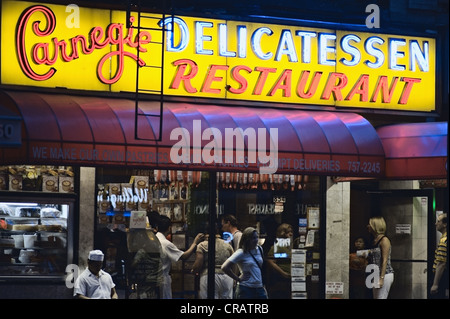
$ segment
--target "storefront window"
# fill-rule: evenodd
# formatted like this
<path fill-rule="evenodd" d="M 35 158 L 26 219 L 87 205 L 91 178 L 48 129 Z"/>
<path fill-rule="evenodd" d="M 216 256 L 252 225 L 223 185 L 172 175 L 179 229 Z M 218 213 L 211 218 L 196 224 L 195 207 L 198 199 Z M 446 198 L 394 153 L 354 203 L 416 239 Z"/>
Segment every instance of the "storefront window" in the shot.
<path fill-rule="evenodd" d="M 75 173 L 71 167 L 17 165 L 0 167 L 0 278 L 5 281 L 28 278 L 43 279 L 55 279 L 60 280 L 64 278 L 66 266 L 72 263 L 72 256 L 74 231 L 73 227 L 75 195 L 74 190 L 74 183 Z"/>
<path fill-rule="evenodd" d="M 228 244 L 232 244 L 233 234 L 223 228 L 221 222 L 224 216 L 231 215 L 236 219 L 238 228 L 242 231 L 247 227 L 254 227 L 260 235 L 259 243 L 263 248 L 268 267 L 266 277 L 271 279 L 266 282 L 269 298 L 319 298 L 320 239 L 320 179 L 314 176 L 264 175 L 245 173 L 156 170 L 123 170 L 99 168 L 97 175 L 97 204 L 96 246 L 105 251 L 106 270 L 113 274 L 117 285 L 126 290 L 128 298 L 162 298 L 157 292 L 136 293 L 140 291 L 135 268 L 131 267 L 130 260 L 135 259 L 140 248 L 136 238 L 141 236 L 147 244 L 142 244 L 147 254 L 151 252 L 148 244 L 153 239 L 143 233 L 139 235 L 133 234 L 134 242 L 130 244 L 130 216 L 133 211 L 157 212 L 159 216 L 167 216 L 171 223 L 171 232 L 167 237 L 180 251 L 187 251 L 199 233 L 214 237 Z M 215 269 L 214 265 L 208 267 L 208 252 L 202 243 L 203 255 L 202 265 L 195 267 L 196 255 L 195 251 L 186 259 L 171 263 L 172 298 L 193 299 L 211 297 L 213 288 L 203 282 L 203 289 L 200 277 L 206 273 L 206 269 Z M 215 217 L 211 218 L 211 201 L 215 204 Z M 218 258 L 226 258 L 218 253 L 214 247 L 212 254 Z M 159 266 L 154 263 L 154 270 Z M 215 187 L 210 185 L 216 181 Z M 211 173 L 215 178 L 211 180 Z"/>
<path fill-rule="evenodd" d="M 266 286 L 270 299 L 313 298 L 319 298 L 319 272 L 320 248 L 319 244 L 320 214 L 320 180 L 317 176 L 283 175 L 279 174 L 265 175 L 242 173 L 219 173 L 218 184 L 218 191 L 219 214 L 224 215 L 230 214 L 236 217 L 239 229 L 243 230 L 247 227 L 253 227 L 257 229 L 260 235 L 260 244 L 263 249 L 267 264 L 265 268 Z"/>
<path fill-rule="evenodd" d="M 200 232 L 204 232 L 208 215 L 208 206 L 204 199 L 208 199 L 208 192 L 207 183 L 208 173 L 203 172 L 163 170 L 123 170 L 100 168 L 97 174 L 97 206 L 96 243 L 97 247 L 105 251 L 106 271 L 110 272 L 119 287 L 125 289 L 127 298 L 162 298 L 161 293 L 147 290 L 143 293 L 139 282 L 141 275 L 136 272 L 147 272 L 147 276 L 154 276 L 158 271 L 154 269 L 160 266 L 153 264 L 153 269 L 138 269 L 132 265 L 140 248 L 144 247 L 147 258 L 150 253 L 155 253 L 150 246 L 155 235 L 147 231 L 147 235 L 137 234 L 130 227 L 130 218 L 133 211 L 155 212 L 160 216 L 169 217 L 171 225 L 171 232 L 165 237 L 182 251 L 186 251 L 192 244 L 194 238 Z M 191 271 L 195 256 L 195 250 L 188 259 L 172 262 L 171 266 L 172 292 L 172 298 L 197 298 L 198 290 L 198 278 Z"/>

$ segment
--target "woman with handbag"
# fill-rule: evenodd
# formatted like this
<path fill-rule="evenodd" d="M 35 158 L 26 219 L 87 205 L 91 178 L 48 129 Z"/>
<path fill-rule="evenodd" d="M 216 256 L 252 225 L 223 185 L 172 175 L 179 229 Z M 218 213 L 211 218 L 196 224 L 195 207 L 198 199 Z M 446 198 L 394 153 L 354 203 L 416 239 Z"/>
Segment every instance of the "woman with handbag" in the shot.
<path fill-rule="evenodd" d="M 267 293 L 263 283 L 262 272 L 263 264 L 264 260 L 262 247 L 258 245 L 259 235 L 255 228 L 249 227 L 243 231 L 241 239 L 239 243 L 239 248 L 224 263 L 221 268 L 227 275 L 237 282 L 236 293 L 236 299 L 267 299 Z M 239 276 L 234 273 L 233 270 L 235 264 L 238 265 L 241 275 Z"/>

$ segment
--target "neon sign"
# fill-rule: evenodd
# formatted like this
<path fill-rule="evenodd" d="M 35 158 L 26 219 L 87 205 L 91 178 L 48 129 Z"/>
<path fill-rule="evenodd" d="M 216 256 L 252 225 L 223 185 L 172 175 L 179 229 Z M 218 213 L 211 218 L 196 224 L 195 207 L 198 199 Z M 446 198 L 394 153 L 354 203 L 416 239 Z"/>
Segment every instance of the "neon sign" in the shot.
<path fill-rule="evenodd" d="M 102 49 L 110 45 L 117 46 L 117 50 L 111 52 L 105 55 L 98 63 L 97 72 L 98 77 L 104 84 L 111 84 L 116 82 L 122 75 L 124 71 L 124 58 L 127 56 L 135 60 L 140 66 L 144 66 L 146 63 L 136 55 L 124 50 L 124 46 L 127 45 L 132 48 L 136 48 L 143 53 L 147 51 L 142 45 L 150 42 L 151 36 L 149 32 L 145 31 L 139 32 L 133 40 L 134 27 L 130 27 L 126 34 L 123 24 L 113 23 L 108 26 L 106 31 L 101 27 L 97 26 L 92 29 L 88 37 L 81 35 L 71 38 L 69 42 L 65 40 L 52 39 L 53 44 L 47 43 L 35 43 L 32 52 L 31 58 L 33 62 L 39 65 L 43 64 L 51 66 L 55 64 L 59 56 L 63 62 L 69 62 L 80 57 L 80 53 L 78 47 L 80 44 L 82 54 L 87 55 L 91 54 L 95 50 Z M 52 10 L 44 6 L 39 5 L 28 8 L 22 15 L 18 23 L 17 40 L 17 48 L 19 61 L 22 71 L 30 78 L 37 81 L 45 81 L 52 77 L 56 72 L 56 68 L 52 67 L 44 74 L 38 74 L 31 68 L 27 53 L 25 40 L 27 27 L 33 14 L 37 12 L 43 13 L 46 19 L 46 26 L 41 31 L 40 27 L 41 21 L 36 21 L 32 22 L 32 29 L 34 34 L 39 37 L 50 36 L 54 31 L 56 24 L 56 18 Z M 111 79 L 107 79 L 101 72 L 106 61 L 115 56 L 118 58 L 118 67 L 116 73 Z M 130 25 L 134 22 L 135 17 L 130 17 Z"/>
<path fill-rule="evenodd" d="M 243 69 L 246 73 L 258 72 L 258 77 L 252 91 L 252 95 L 261 95 L 265 87 L 271 86 L 267 96 L 274 96 L 278 91 L 282 91 L 283 97 L 291 97 L 294 93 L 305 99 L 309 99 L 315 95 L 320 81 L 323 74 L 322 72 L 316 72 L 312 75 L 310 81 L 310 71 L 306 70 L 302 72 L 297 85 L 293 88 L 292 77 L 292 70 L 288 69 L 284 69 L 275 83 L 266 85 L 267 78 L 269 73 L 276 73 L 277 69 L 256 66 L 254 70 L 244 65 L 238 65 L 233 68 L 229 74 L 230 78 L 238 83 L 237 87 L 228 86 L 227 90 L 232 93 L 237 94 L 241 94 L 247 91 L 248 87 L 248 80 L 240 73 Z M 332 95 L 335 101 L 350 100 L 357 94 L 360 95 L 360 101 L 369 102 L 369 74 L 362 75 L 354 85 L 348 94 L 344 97 L 341 91 L 348 85 L 348 79 L 345 74 L 336 72 L 331 72 L 326 80 L 326 84 L 320 96 L 321 100 L 329 100 Z M 383 103 L 390 103 L 395 89 L 399 81 L 404 83 L 398 104 L 407 104 L 413 85 L 421 82 L 421 78 L 395 77 L 394 76 L 390 84 L 388 77 L 382 75 L 377 79 L 377 84 L 370 97 L 370 102 L 376 102 L 380 95 Z M 172 84 L 169 88 L 174 89 L 179 89 L 182 83 L 188 93 L 197 93 L 199 91 L 192 85 L 191 80 L 198 74 L 198 67 L 194 60 L 182 59 L 173 63 L 177 68 Z M 230 66 L 224 65 L 211 65 L 209 71 L 206 75 L 200 91 L 208 93 L 220 93 L 220 89 L 212 88 L 212 82 L 223 82 L 223 77 L 216 76 L 217 70 L 228 71 Z M 309 81 L 311 83 L 309 87 L 306 86 Z"/>
<path fill-rule="evenodd" d="M 332 33 L 282 29 L 278 38 L 274 39 L 275 43 L 274 50 L 264 50 L 263 47 L 269 42 L 265 39 L 276 35 L 270 27 L 259 27 L 248 37 L 248 27 L 241 25 L 236 26 L 236 50 L 230 51 L 228 45 L 228 39 L 232 37 L 233 31 L 228 32 L 229 28 L 225 23 L 217 23 L 218 32 L 218 56 L 227 57 L 237 57 L 243 59 L 247 58 L 249 49 L 259 60 L 272 60 L 278 62 L 285 56 L 290 63 L 310 63 L 313 59 L 311 47 L 316 44 L 318 48 L 317 64 L 335 66 L 337 62 L 341 63 L 347 66 L 355 66 L 361 62 L 362 52 L 354 44 L 363 41 L 359 36 L 351 33 L 343 36 L 340 40 L 340 47 L 343 52 L 350 57 L 343 57 L 337 61 L 335 57 L 337 35 Z M 362 50 L 371 58 L 362 62 L 369 67 L 376 69 L 387 63 L 389 69 L 402 71 L 406 69 L 405 65 L 399 64 L 398 60 L 406 55 L 404 46 L 408 46 L 409 54 L 408 66 L 410 70 L 415 71 L 416 63 L 422 72 L 429 72 L 429 41 L 425 40 L 421 44 L 416 40 L 407 41 L 400 38 L 389 37 L 387 43 L 389 49 L 386 54 L 377 47 L 387 42 L 380 36 L 371 36 L 364 43 Z M 179 42 L 175 47 L 173 37 L 174 29 L 171 18 L 166 18 L 163 24 L 168 25 L 167 44 L 167 51 L 176 52 L 183 52 L 188 46 L 190 39 L 189 27 L 183 19 L 178 17 L 173 20 L 180 31 Z M 205 43 L 215 40 L 213 36 L 205 35 L 204 28 L 214 28 L 213 22 L 195 21 L 194 41 L 195 45 L 195 53 L 199 55 L 215 55 L 214 49 L 204 49 Z M 375 62 L 370 61 L 375 58 Z"/>
<path fill-rule="evenodd" d="M 436 109 L 436 40 L 432 38 L 359 32 L 309 27 L 178 16 L 164 18 L 159 14 L 148 13 L 151 21 L 140 21 L 141 29 L 137 30 L 137 12 L 127 16 L 125 11 L 79 7 L 79 28 L 69 28 L 65 22 L 67 14 L 64 6 L 51 4 L 45 6 L 29 2 L 3 0 L 2 5 L 2 25 L 17 25 L 14 34 L 3 28 L 1 32 L 1 84 L 8 84 L 96 91 L 135 92 L 137 85 L 148 92 L 163 91 L 165 95 L 327 106 L 369 108 L 430 112 Z M 139 84 L 135 81 L 139 69 Z M 162 27 L 167 30 L 163 39 Z M 165 75 L 161 79 L 161 67 Z"/>

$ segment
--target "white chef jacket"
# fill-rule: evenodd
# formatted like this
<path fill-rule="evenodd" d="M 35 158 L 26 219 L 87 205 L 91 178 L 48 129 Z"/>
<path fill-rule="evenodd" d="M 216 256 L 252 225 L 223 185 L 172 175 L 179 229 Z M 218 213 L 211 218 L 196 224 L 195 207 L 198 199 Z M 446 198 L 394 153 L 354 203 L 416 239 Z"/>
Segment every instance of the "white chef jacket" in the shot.
<path fill-rule="evenodd" d="M 162 299 L 172 299 L 172 292 L 171 285 L 172 279 L 171 281 L 170 273 L 172 262 L 177 262 L 183 254 L 184 252 L 177 247 L 170 241 L 159 231 L 156 235 L 159 240 L 161 244 L 162 250 L 162 271 L 163 275 L 162 294 Z"/>
<path fill-rule="evenodd" d="M 90 298 L 97 299 L 111 299 L 111 289 L 115 287 L 115 285 L 110 274 L 102 270 L 99 271 L 99 276 L 94 275 L 87 267 L 80 275 L 76 280 L 74 286 L 74 296 L 80 294 Z"/>

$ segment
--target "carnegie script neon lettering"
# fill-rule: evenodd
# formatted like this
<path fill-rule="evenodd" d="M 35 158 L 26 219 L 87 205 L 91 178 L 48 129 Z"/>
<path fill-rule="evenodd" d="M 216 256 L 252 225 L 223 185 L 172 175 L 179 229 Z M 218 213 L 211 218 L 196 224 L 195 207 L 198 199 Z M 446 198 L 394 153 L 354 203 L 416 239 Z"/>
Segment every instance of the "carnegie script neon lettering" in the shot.
<path fill-rule="evenodd" d="M 151 36 L 149 32 L 143 30 L 134 37 L 134 28 L 131 26 L 126 33 L 123 24 L 117 23 L 113 23 L 108 26 L 106 30 L 99 26 L 92 28 L 88 36 L 79 35 L 72 38 L 69 41 L 53 38 L 51 43 L 45 43 L 37 42 L 33 47 L 31 56 L 27 53 L 26 38 L 29 23 L 32 23 L 32 33 L 38 37 L 51 36 L 55 29 L 57 23 L 55 15 L 48 7 L 38 5 L 31 7 L 24 11 L 18 23 L 17 43 L 18 57 L 21 68 L 26 75 L 33 80 L 40 81 L 48 80 L 56 73 L 57 69 L 53 67 L 50 67 L 48 71 L 42 74 L 35 72 L 31 66 L 30 61 L 38 65 L 47 65 L 52 66 L 57 62 L 58 58 L 65 62 L 69 62 L 80 57 L 79 46 L 81 49 L 81 54 L 88 55 L 98 49 L 102 49 L 110 45 L 117 48 L 106 54 L 98 63 L 97 72 L 98 77 L 104 84 L 112 84 L 118 81 L 124 72 L 124 58 L 127 56 L 133 59 L 141 66 L 146 65 L 145 61 L 133 54 L 125 50 L 125 46 L 132 48 L 136 48 L 141 52 L 148 51 L 142 45 L 151 42 Z M 116 72 L 109 78 L 103 76 L 103 68 L 106 62 L 114 56 L 118 56 L 118 63 Z M 30 22 L 33 15 L 38 12 L 44 14 L 45 20 L 43 23 L 45 26 L 42 30 L 40 29 L 41 21 Z M 134 23 L 134 17 L 130 17 L 130 24 Z"/>

